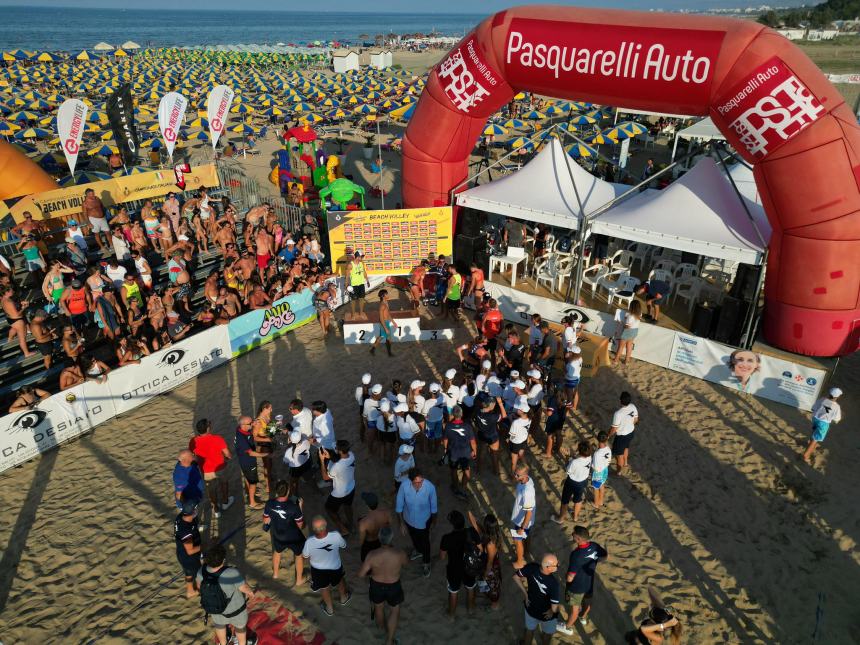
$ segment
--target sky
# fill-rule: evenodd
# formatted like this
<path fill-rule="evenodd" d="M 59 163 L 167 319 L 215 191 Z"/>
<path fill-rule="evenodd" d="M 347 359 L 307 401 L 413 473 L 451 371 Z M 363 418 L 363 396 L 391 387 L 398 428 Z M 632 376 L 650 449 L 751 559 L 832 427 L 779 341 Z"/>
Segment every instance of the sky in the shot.
<path fill-rule="evenodd" d="M 226 10 L 295 10 L 302 11 L 307 9 L 308 3 L 289 0 L 280 3 L 272 0 L 184 0 L 32 0 L 28 2 L 21 0 L 0 0 L 0 6 L 60 7 L 149 9 Z M 658 8 L 668 10 L 688 9 L 699 10 L 714 8 L 757 6 L 764 4 L 784 6 L 802 4 L 802 0 L 703 0 L 582 0 L 574 3 L 557 2 L 558 4 L 650 10 Z M 323 11 L 401 12 L 412 13 L 427 13 L 427 0 L 376 0 L 358 3 L 354 0 L 325 0 Z M 433 13 L 487 14 L 512 6 L 523 4 L 551 4 L 553 0 L 433 0 Z"/>

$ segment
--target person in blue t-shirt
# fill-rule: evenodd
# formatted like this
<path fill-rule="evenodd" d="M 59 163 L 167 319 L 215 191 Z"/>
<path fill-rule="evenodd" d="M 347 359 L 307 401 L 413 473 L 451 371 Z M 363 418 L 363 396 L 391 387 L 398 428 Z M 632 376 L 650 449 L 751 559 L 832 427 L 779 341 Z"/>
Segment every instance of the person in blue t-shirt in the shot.
<path fill-rule="evenodd" d="M 475 459 L 477 447 L 474 433 L 471 425 L 463 421 L 463 411 L 461 406 L 455 404 L 451 413 L 451 421 L 446 425 L 443 437 L 443 447 L 448 456 L 451 473 L 451 485 L 455 496 L 463 499 L 467 498 L 466 487 L 469 481 L 471 461 Z M 459 477 L 462 472 L 462 481 Z"/>
<path fill-rule="evenodd" d="M 292 264 L 298 255 L 296 248 L 295 242 L 291 239 L 286 239 L 286 246 L 278 253 L 278 257 L 284 261 Z"/>
<path fill-rule="evenodd" d="M 176 507 L 180 510 L 183 506 L 183 501 L 191 501 L 197 504 L 203 499 L 204 481 L 198 465 L 194 459 L 193 453 L 186 449 L 179 452 L 178 459 L 173 472 L 173 477 Z"/>
<path fill-rule="evenodd" d="M 567 622 L 556 627 L 558 631 L 567 635 L 572 635 L 574 622 L 579 618 L 581 624 L 586 626 L 588 613 L 590 612 L 597 564 L 608 558 L 608 552 L 597 543 L 590 541 L 590 534 L 586 526 L 576 525 L 573 534 L 576 545 L 575 549 L 571 552 L 566 580 L 565 600 L 569 607 Z"/>

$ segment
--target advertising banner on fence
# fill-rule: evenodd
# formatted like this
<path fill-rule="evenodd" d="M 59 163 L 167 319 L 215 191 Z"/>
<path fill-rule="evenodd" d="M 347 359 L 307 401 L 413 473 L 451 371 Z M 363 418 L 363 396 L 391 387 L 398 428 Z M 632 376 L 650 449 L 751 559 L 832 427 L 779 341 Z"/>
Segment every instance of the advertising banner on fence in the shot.
<path fill-rule="evenodd" d="M 116 414 L 122 414 L 144 403 L 153 397 L 171 390 L 185 382 L 203 373 L 228 362 L 231 357 L 228 330 L 222 325 L 204 331 L 142 359 L 139 365 L 128 366 L 110 373 L 108 383 L 113 396 Z"/>
<path fill-rule="evenodd" d="M 82 385 L 74 387 L 49 397 L 32 408 L 12 413 L 0 418 L 0 472 L 30 459 L 80 435 L 115 416 L 115 411 L 110 390 L 107 384 L 87 382 Z"/>
<path fill-rule="evenodd" d="M 430 253 L 448 256 L 452 255 L 452 207 L 427 208 L 391 210 L 330 212 L 327 219 L 329 231 L 330 255 L 341 273 L 345 271 L 349 261 L 348 255 L 359 249 L 364 255 L 364 262 L 368 275 L 407 275 L 422 259 L 426 259 Z"/>
<path fill-rule="evenodd" d="M 695 336 L 676 332 L 675 341 L 669 366 L 671 369 L 739 391 L 748 393 L 805 410 L 810 410 L 818 397 L 826 374 L 824 370 L 815 369 L 749 350 L 738 349 Z"/>
<path fill-rule="evenodd" d="M 307 289 L 300 293 L 291 295 L 274 302 L 269 308 L 251 311 L 230 321 L 227 327 L 229 332 L 229 344 L 233 358 L 271 341 L 289 331 L 315 320 L 316 312 L 313 303 L 313 291 Z"/>
<path fill-rule="evenodd" d="M 57 112 L 57 130 L 61 146 L 71 173 L 73 174 L 80 149 L 80 145 L 86 124 L 86 116 L 89 108 L 80 99 L 66 99 L 60 106 Z"/>
<path fill-rule="evenodd" d="M 163 169 L 127 176 L 118 177 L 39 193 L 25 197 L 15 202 L 7 202 L 10 212 L 17 223 L 23 221 L 23 211 L 30 211 L 36 219 L 46 219 L 74 215 L 80 215 L 84 194 L 87 189 L 92 189 L 106 206 L 147 198 L 159 198 L 176 189 L 174 172 L 170 169 Z M 220 185 L 217 170 L 213 164 L 194 167 L 189 172 L 184 174 L 185 190 L 194 190 L 203 186 L 216 187 Z"/>

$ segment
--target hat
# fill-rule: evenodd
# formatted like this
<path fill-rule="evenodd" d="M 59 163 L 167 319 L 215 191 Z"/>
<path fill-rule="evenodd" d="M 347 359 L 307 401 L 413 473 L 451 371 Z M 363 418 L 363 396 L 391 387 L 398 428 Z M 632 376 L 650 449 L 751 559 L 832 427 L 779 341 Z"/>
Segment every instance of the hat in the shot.
<path fill-rule="evenodd" d="M 70 219 L 68 222 L 68 226 L 77 226 L 77 221 L 73 219 Z"/>
<path fill-rule="evenodd" d="M 172 310 L 167 313 L 167 318 L 179 318 L 179 314 L 175 311 L 172 311 Z"/>
<path fill-rule="evenodd" d="M 530 408 L 527 402 L 520 402 L 513 407 L 518 410 L 524 412 L 529 412 Z"/>
<path fill-rule="evenodd" d="M 400 455 L 408 454 L 412 454 L 414 450 L 413 446 L 407 444 L 403 444 L 399 447 L 399 451 L 398 451 Z"/>
<path fill-rule="evenodd" d="M 493 366 L 492 365 L 491 361 L 488 360 L 484 360 L 482 363 L 482 368 L 485 369 L 489 369 Z"/>
<path fill-rule="evenodd" d="M 514 388 L 521 389 L 525 389 L 526 385 L 525 384 L 522 380 L 517 379 L 511 383 L 511 387 Z"/>
<path fill-rule="evenodd" d="M 371 389 L 371 393 L 375 395 L 377 394 L 381 394 L 382 390 L 382 385 L 380 384 L 374 384 Z"/>
<path fill-rule="evenodd" d="M 399 403 L 394 409 L 395 414 L 396 413 L 405 413 L 409 411 L 408 405 L 405 403 Z"/>
<path fill-rule="evenodd" d="M 291 443 L 299 443 L 302 439 L 302 435 L 301 431 L 297 430 L 290 431 L 289 439 Z"/>
<path fill-rule="evenodd" d="M 291 239 L 287 239 L 286 241 L 286 245 L 295 245 L 295 241 Z"/>
<path fill-rule="evenodd" d="M 511 380 L 516 380 L 518 379 L 520 375 L 519 371 L 515 370 L 510 370 L 509 375 Z"/>
<path fill-rule="evenodd" d="M 366 491 L 361 493 L 361 498 L 369 507 L 374 508 L 378 505 L 378 496 L 372 492 Z"/>
<path fill-rule="evenodd" d="M 362 377 L 362 382 L 364 385 L 368 385 L 371 383 L 372 377 L 370 373 L 365 373 Z"/>
<path fill-rule="evenodd" d="M 423 381 L 419 380 L 415 380 L 411 382 L 410 386 L 410 390 L 418 389 L 422 388 L 427 384 Z"/>
<path fill-rule="evenodd" d="M 843 392 L 840 388 L 836 387 L 834 387 L 829 390 L 829 396 L 833 398 L 837 398 L 843 394 Z"/>
<path fill-rule="evenodd" d="M 193 500 L 186 500 L 182 502 L 181 511 L 183 515 L 193 515 L 197 513 L 197 503 Z"/>
<path fill-rule="evenodd" d="M 384 399 L 380 402 L 379 407 L 379 411 L 382 412 L 387 412 L 391 410 L 391 404 L 389 400 L 388 399 Z"/>
<path fill-rule="evenodd" d="M 359 249 L 355 249 L 353 252 L 353 256 L 363 256 L 363 254 L 361 250 Z"/>
<path fill-rule="evenodd" d="M 452 368 L 445 372 L 445 378 L 450 379 L 451 379 L 455 378 L 457 373 L 456 369 Z"/>
<path fill-rule="evenodd" d="M 527 371 L 527 376 L 534 379 L 539 379 L 541 378 L 541 374 L 538 370 L 534 369 Z"/>
<path fill-rule="evenodd" d="M 430 392 L 438 392 L 441 390 L 441 386 L 437 383 L 431 383 L 429 387 Z"/>

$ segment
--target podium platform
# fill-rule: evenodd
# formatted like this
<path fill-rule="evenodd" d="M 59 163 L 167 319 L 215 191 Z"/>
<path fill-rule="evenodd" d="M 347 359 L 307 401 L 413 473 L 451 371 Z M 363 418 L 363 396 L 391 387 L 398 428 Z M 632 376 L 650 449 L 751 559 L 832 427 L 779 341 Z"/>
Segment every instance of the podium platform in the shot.
<path fill-rule="evenodd" d="M 418 310 L 411 307 L 411 302 L 390 288 L 389 310 L 398 327 L 392 330 L 391 342 L 412 342 L 454 339 L 454 329 L 443 327 L 445 321 L 429 318 Z M 357 313 L 347 312 L 344 317 L 343 334 L 345 344 L 349 345 L 373 343 L 380 334 L 379 305 L 375 302 L 368 302 L 363 315 Z"/>

